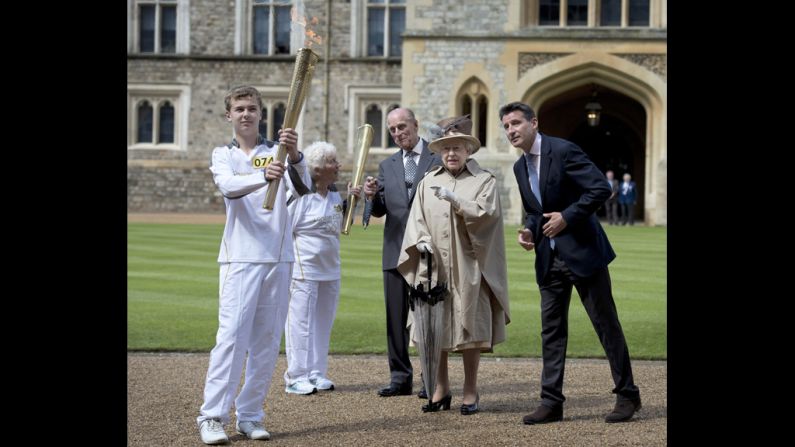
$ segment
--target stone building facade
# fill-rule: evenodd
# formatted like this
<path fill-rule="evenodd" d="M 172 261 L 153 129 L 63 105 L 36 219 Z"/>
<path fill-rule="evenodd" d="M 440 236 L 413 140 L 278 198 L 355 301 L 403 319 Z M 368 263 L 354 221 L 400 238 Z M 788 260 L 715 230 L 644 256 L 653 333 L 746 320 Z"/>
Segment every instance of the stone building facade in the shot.
<path fill-rule="evenodd" d="M 398 105 L 415 110 L 423 136 L 428 125 L 449 116 L 471 113 L 475 132 L 485 146 L 474 156 L 499 178 L 506 223 L 520 223 L 522 210 L 511 167 L 520 154 L 506 140 L 497 115 L 500 105 L 520 99 L 537 110 L 541 132 L 573 140 L 583 148 L 602 170 L 631 173 L 640 191 L 636 218 L 650 225 L 667 225 L 667 0 L 379 0 L 280 1 L 276 0 L 128 0 L 128 210 L 132 212 L 223 212 L 223 200 L 213 184 L 208 167 L 211 149 L 228 142 L 232 131 L 224 116 L 223 96 L 232 85 L 253 84 L 264 94 L 268 116 L 266 136 L 271 138 L 287 99 L 296 49 L 309 45 L 306 28 L 323 38 L 310 46 L 320 57 L 298 126 L 301 146 L 324 139 L 337 145 L 343 165 L 343 181 L 349 180 L 353 166 L 356 128 L 368 121 L 376 132 L 365 172 L 376 175 L 378 163 L 395 151 L 383 122 L 387 112 Z M 290 7 L 306 18 L 307 28 L 285 22 Z M 599 123 L 588 122 L 585 106 L 601 104 Z"/>

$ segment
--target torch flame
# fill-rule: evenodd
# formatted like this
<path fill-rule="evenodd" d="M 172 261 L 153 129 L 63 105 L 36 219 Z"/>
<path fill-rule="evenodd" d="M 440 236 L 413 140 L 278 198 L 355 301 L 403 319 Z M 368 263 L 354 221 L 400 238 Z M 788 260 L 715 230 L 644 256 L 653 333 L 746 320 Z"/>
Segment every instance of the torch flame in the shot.
<path fill-rule="evenodd" d="M 316 16 L 309 19 L 309 26 L 307 26 L 307 21 L 305 16 L 300 12 L 296 6 L 291 8 L 291 20 L 305 29 L 304 47 L 311 48 L 312 44 L 314 43 L 319 45 L 322 44 L 322 37 L 310 28 L 319 24 L 319 20 Z"/>

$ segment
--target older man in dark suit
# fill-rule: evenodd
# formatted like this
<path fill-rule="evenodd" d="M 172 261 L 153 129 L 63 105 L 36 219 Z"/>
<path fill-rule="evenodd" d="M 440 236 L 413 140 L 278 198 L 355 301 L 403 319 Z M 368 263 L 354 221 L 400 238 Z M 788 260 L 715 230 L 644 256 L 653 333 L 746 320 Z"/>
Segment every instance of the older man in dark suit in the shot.
<path fill-rule="evenodd" d="M 418 183 L 428 169 L 441 163 L 439 156 L 429 151 L 428 142 L 418 137 L 418 123 L 412 111 L 406 108 L 396 108 L 387 115 L 387 125 L 391 136 L 401 149 L 380 163 L 378 179 L 367 176 L 363 191 L 372 204 L 371 216 L 379 217 L 386 215 L 383 244 L 382 263 L 386 310 L 388 359 L 391 377 L 389 385 L 379 391 L 380 396 L 410 395 L 412 391 L 413 373 L 408 351 L 409 335 L 406 326 L 409 308 L 407 283 L 397 269 L 397 263 L 410 209 Z M 421 398 L 426 398 L 424 387 L 419 394 Z"/>
<path fill-rule="evenodd" d="M 562 392 L 568 334 L 568 312 L 572 287 L 576 288 L 608 358 L 617 397 L 615 408 L 605 418 L 606 423 L 628 421 L 641 406 L 640 392 L 634 383 L 628 350 L 612 295 L 608 264 L 615 258 L 615 254 L 595 214 L 612 192 L 607 179 L 578 146 L 566 140 L 538 133 L 538 121 L 532 108 L 518 101 L 503 106 L 498 113 L 510 143 L 524 152 L 513 167 L 527 217 L 523 228 L 519 230 L 518 243 L 527 250 L 536 250 L 535 271 L 541 297 L 543 371 L 541 381 L 541 405 L 532 413 L 523 417 L 524 424 L 537 424 L 562 420 L 564 396 Z"/>

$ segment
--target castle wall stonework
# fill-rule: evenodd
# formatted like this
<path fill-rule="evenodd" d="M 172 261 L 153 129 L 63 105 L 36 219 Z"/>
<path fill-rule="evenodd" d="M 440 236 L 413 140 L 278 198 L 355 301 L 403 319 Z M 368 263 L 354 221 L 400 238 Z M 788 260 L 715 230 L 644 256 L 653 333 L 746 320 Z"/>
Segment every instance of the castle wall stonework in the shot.
<path fill-rule="evenodd" d="M 352 130 L 363 122 L 353 123 L 357 104 L 350 104 L 352 95 L 371 89 L 393 88 L 400 93 L 399 105 L 412 108 L 420 121 L 420 135 L 424 137 L 430 124 L 458 112 L 457 95 L 473 77 L 488 99 L 487 139 L 475 157 L 482 166 L 496 175 L 506 223 L 520 223 L 522 212 L 512 167 L 519 154 L 505 139 L 497 113 L 500 105 L 523 98 L 531 89 L 543 90 L 539 75 L 562 80 L 581 67 L 592 67 L 589 82 L 599 83 L 598 75 L 604 72 L 633 93 L 640 84 L 646 89 L 635 100 L 644 103 L 654 132 L 648 131 L 645 163 L 647 170 L 645 221 L 655 225 L 667 225 L 667 148 L 665 115 L 667 106 L 667 52 L 665 20 L 658 17 L 668 6 L 653 2 L 651 27 L 539 27 L 524 23 L 534 16 L 523 8 L 538 3 L 507 0 L 407 0 L 402 57 L 365 57 L 351 46 L 366 37 L 366 0 L 303 0 L 308 28 L 323 40 L 310 46 L 320 56 L 297 128 L 301 148 L 321 139 L 335 144 L 342 167 L 338 186 L 350 180 L 354 168 Z M 251 84 L 286 97 L 294 66 L 294 55 L 250 55 L 245 47 L 236 54 L 236 26 L 250 27 L 250 14 L 239 15 L 238 7 L 250 4 L 248 0 L 190 0 L 188 7 L 189 49 L 187 54 L 141 54 L 133 50 L 127 57 L 128 85 L 184 91 L 189 101 L 186 124 L 185 140 L 179 140 L 179 149 L 143 149 L 128 142 L 127 202 L 129 212 L 174 212 L 223 213 L 225 207 L 208 168 L 213 148 L 230 142 L 233 130 L 225 117 L 223 97 L 233 85 Z M 364 174 L 377 175 L 379 162 L 392 155 L 392 150 L 370 152 Z M 573 77 L 548 96 L 563 94 L 583 82 Z M 593 54 L 610 55 L 610 71 L 592 63 Z M 625 65 L 613 75 L 615 60 Z M 562 71 L 555 67 L 576 60 Z"/>

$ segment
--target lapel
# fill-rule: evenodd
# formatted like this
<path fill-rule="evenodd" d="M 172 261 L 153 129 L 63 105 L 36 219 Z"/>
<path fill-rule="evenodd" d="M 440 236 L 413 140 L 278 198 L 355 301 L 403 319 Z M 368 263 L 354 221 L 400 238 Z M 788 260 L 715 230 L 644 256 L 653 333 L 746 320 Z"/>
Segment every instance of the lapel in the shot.
<path fill-rule="evenodd" d="M 415 178 L 415 183 L 422 179 L 422 178 L 429 168 L 433 157 L 433 153 L 429 150 L 427 141 L 421 138 L 423 150 L 418 166 L 417 172 Z"/>
<path fill-rule="evenodd" d="M 526 158 L 523 151 L 522 154 L 517 162 L 519 165 L 518 167 L 521 174 L 517 176 L 517 183 L 518 181 L 520 192 L 525 190 L 528 194 L 521 194 L 529 201 L 529 205 L 541 211 L 541 207 L 539 203 L 532 192 L 532 189 L 529 182 L 529 173 Z"/>
<path fill-rule="evenodd" d="M 393 155 L 390 159 L 391 163 L 390 163 L 393 174 L 393 179 L 394 186 L 388 189 L 391 190 L 402 192 L 401 196 L 408 202 L 407 194 L 405 193 L 406 189 L 405 184 L 405 169 L 403 163 L 403 150 L 398 148 L 398 152 Z"/>
<path fill-rule="evenodd" d="M 542 134 L 541 155 L 541 163 L 539 177 L 540 194 L 543 203 L 547 203 L 547 199 L 545 195 L 547 180 L 552 160 L 552 151 L 550 139 Z"/>

